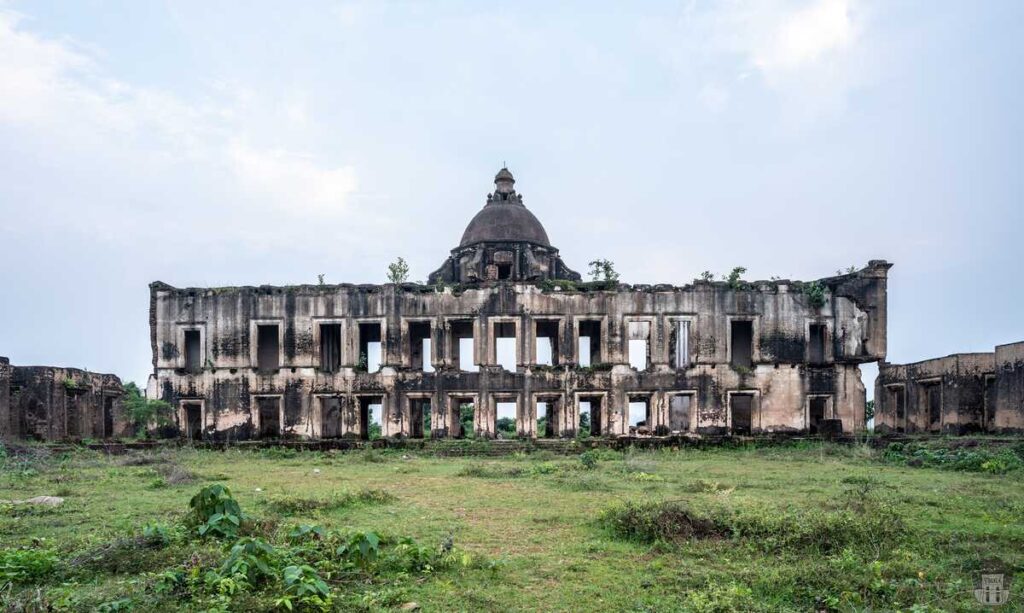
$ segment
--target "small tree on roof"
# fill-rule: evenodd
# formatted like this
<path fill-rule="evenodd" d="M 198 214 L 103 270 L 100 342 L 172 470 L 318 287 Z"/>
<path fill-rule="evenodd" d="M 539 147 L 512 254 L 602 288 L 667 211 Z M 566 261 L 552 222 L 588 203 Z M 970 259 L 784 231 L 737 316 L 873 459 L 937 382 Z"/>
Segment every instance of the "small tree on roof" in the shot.
<path fill-rule="evenodd" d="M 593 281 L 602 281 L 608 283 L 613 283 L 618 282 L 620 274 L 616 272 L 612 261 L 605 259 L 600 259 L 589 262 L 590 269 L 589 274 Z"/>
<path fill-rule="evenodd" d="M 409 267 L 404 258 L 398 256 L 397 260 L 388 265 L 388 275 L 387 275 L 389 282 L 397 284 L 404 283 L 408 280 L 409 271 Z"/>

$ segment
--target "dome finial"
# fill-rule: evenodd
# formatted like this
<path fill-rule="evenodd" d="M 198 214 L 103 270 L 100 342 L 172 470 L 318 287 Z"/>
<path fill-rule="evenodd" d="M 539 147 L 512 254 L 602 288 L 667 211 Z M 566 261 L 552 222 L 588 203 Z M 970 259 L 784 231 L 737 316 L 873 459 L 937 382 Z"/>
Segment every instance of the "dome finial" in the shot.
<path fill-rule="evenodd" d="M 495 177 L 496 193 L 503 194 L 509 194 L 514 193 L 514 186 L 515 180 L 511 172 L 504 165 L 498 172 Z"/>

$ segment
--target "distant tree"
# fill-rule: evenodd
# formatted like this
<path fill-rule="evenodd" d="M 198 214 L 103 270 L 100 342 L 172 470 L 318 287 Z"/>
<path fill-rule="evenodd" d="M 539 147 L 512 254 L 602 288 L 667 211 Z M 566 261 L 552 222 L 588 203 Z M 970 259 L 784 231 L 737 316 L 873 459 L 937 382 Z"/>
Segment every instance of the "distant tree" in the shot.
<path fill-rule="evenodd" d="M 869 422 L 874 418 L 875 412 L 875 404 L 874 400 L 869 400 L 866 402 L 865 413 L 865 423 Z"/>
<path fill-rule="evenodd" d="M 589 275 L 593 281 L 599 281 L 607 283 L 613 283 L 618 282 L 620 275 L 616 272 L 613 261 L 605 259 L 600 259 L 589 262 Z"/>
<path fill-rule="evenodd" d="M 517 431 L 515 419 L 508 417 L 502 417 L 497 420 L 496 425 L 498 433 L 502 434 L 509 437 L 513 437 L 517 435 Z"/>
<path fill-rule="evenodd" d="M 390 283 L 396 283 L 394 284 L 405 283 L 408 279 L 409 271 L 409 267 L 405 260 L 401 257 L 397 257 L 399 258 L 388 266 L 388 274 L 387 276 Z"/>
<path fill-rule="evenodd" d="M 581 432 L 589 433 L 591 426 L 590 414 L 581 412 L 579 416 L 579 428 Z"/>
<path fill-rule="evenodd" d="M 368 438 L 371 440 L 378 439 L 382 437 L 382 428 L 381 424 L 373 420 L 368 427 Z"/>
<path fill-rule="evenodd" d="M 714 274 L 708 270 L 704 270 L 700 275 L 700 280 L 707 282 L 711 282 L 714 278 Z"/>
<path fill-rule="evenodd" d="M 542 437 L 546 436 L 547 426 L 547 417 L 542 417 L 537 420 L 537 436 Z"/>
<path fill-rule="evenodd" d="M 146 399 L 137 385 L 133 382 L 128 382 L 124 387 L 125 394 L 121 400 L 131 426 L 137 436 L 146 436 L 150 426 L 158 428 L 172 423 L 173 408 L 167 401 Z"/>
<path fill-rule="evenodd" d="M 474 424 L 474 406 L 470 403 L 464 403 L 459 406 L 460 412 L 460 422 L 463 435 L 467 437 L 472 437 L 475 435 Z"/>

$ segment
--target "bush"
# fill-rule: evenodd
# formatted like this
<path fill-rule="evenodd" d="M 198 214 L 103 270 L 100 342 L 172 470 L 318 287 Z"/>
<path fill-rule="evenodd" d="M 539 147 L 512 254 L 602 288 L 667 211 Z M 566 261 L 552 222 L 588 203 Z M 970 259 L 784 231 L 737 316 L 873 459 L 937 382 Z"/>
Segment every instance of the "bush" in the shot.
<path fill-rule="evenodd" d="M 709 518 L 700 516 L 681 503 L 677 502 L 627 502 L 604 509 L 599 516 L 599 523 L 621 538 L 648 543 L 661 541 L 674 542 L 696 538 L 722 537 L 728 535 L 728 529 Z"/>
<path fill-rule="evenodd" d="M 312 608 L 323 611 L 330 610 L 332 603 L 329 586 L 324 582 L 314 568 L 307 565 L 293 565 L 285 568 L 283 574 L 283 580 L 285 591 L 284 595 L 275 601 L 276 606 L 292 610 L 295 606 Z"/>
<path fill-rule="evenodd" d="M 868 549 L 877 555 L 903 541 L 909 529 L 893 507 L 861 492 L 853 492 L 856 503 L 834 511 L 776 512 L 762 509 L 738 510 L 721 508 L 698 513 L 680 502 L 626 502 L 605 509 L 599 516 L 599 523 L 621 538 L 647 543 L 665 542 L 672 543 L 693 539 L 726 537 L 745 540 L 753 546 L 766 552 L 789 550 L 810 550 L 824 553 L 848 548 Z"/>
<path fill-rule="evenodd" d="M 322 498 L 312 498 L 290 497 L 271 499 L 265 502 L 268 510 L 281 515 L 293 515 L 317 511 L 338 509 L 365 504 L 385 504 L 398 500 L 395 496 L 384 490 L 366 488 L 355 492 L 345 492 Z"/>
<path fill-rule="evenodd" d="M 959 447 L 953 448 L 938 446 L 942 444 L 910 443 L 892 443 L 882 452 L 882 459 L 886 462 L 916 467 L 936 468 L 949 470 L 998 474 L 1024 469 L 1024 460 L 1014 449 L 1005 447 L 994 449 L 978 447 Z"/>
<path fill-rule="evenodd" d="M 57 566 L 58 558 L 53 551 L 25 548 L 0 549 L 0 586 L 6 583 L 24 583 L 36 581 L 49 575 Z"/>
<path fill-rule="evenodd" d="M 245 517 L 236 501 L 227 487 L 219 484 L 214 484 L 203 488 L 192 498 L 189 504 L 192 511 L 191 518 L 193 523 L 197 528 L 200 536 L 211 536 L 223 538 L 236 537 L 242 521 Z"/>
<path fill-rule="evenodd" d="M 592 450 L 588 450 L 580 454 L 579 459 L 582 466 L 585 469 L 591 470 L 597 467 L 598 459 L 597 455 Z"/>

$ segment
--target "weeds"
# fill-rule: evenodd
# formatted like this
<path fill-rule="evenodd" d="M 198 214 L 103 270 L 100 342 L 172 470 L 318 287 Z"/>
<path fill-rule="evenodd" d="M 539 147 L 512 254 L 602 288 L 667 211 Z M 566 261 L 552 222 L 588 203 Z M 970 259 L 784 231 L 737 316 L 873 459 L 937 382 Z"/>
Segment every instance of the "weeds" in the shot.
<path fill-rule="evenodd" d="M 219 484 L 215 484 L 203 488 L 192 498 L 189 504 L 192 511 L 191 518 L 200 536 L 211 536 L 221 538 L 236 537 L 244 516 L 239 505 L 227 487 Z"/>
<path fill-rule="evenodd" d="M 58 556 L 50 550 L 24 547 L 23 548 L 0 549 L 0 588 L 6 583 L 26 583 L 41 580 L 50 574 L 56 567 L 58 563 Z"/>
<path fill-rule="evenodd" d="M 319 511 L 337 510 L 358 505 L 374 505 L 387 504 L 398 500 L 395 496 L 384 490 L 366 488 L 355 492 L 345 492 L 322 498 L 306 497 L 288 497 L 269 499 L 264 503 L 269 511 L 281 515 L 294 515 Z"/>
<path fill-rule="evenodd" d="M 850 503 L 838 510 L 774 511 L 762 509 L 739 509 L 719 506 L 697 511 L 678 501 L 656 502 L 626 502 L 611 506 L 600 514 L 599 523 L 621 538 L 647 543 L 678 543 L 692 539 L 727 538 L 744 541 L 750 546 L 765 552 L 796 551 L 828 552 L 845 548 L 863 548 L 877 554 L 887 547 L 896 546 L 907 537 L 909 529 L 891 504 L 861 492 L 851 492 L 858 496 L 856 504 Z"/>
<path fill-rule="evenodd" d="M 882 461 L 914 467 L 936 468 L 948 470 L 1001 474 L 1024 469 L 1024 451 L 1021 447 L 992 449 L 977 447 L 950 447 L 924 443 L 896 443 L 889 444 L 882 454 Z"/>

